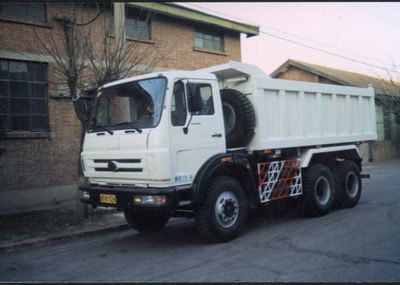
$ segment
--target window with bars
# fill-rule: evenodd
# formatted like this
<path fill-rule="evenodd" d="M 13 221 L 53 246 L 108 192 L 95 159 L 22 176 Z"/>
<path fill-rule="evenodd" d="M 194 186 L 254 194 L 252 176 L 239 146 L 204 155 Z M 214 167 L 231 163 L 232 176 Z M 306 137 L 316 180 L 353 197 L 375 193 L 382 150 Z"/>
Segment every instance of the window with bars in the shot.
<path fill-rule="evenodd" d="M 44 22 L 46 21 L 46 7 L 44 3 L 14 3 L 8 2 L 10 3 L 0 3 L 0 15 L 10 16 L 12 17 L 30 20 L 34 20 Z"/>
<path fill-rule="evenodd" d="M 126 7 L 125 28 L 126 37 L 131 38 L 142 39 L 146 40 L 150 39 L 150 14 L 146 11 L 142 11 L 128 7 Z M 111 18 L 110 25 L 110 32 L 114 35 L 114 17 Z"/>
<path fill-rule="evenodd" d="M 223 45 L 223 34 L 222 32 L 212 31 L 207 31 L 199 29 L 196 29 L 195 34 L 195 47 L 198 48 L 202 48 L 219 51 L 223 51 L 224 50 Z"/>
<path fill-rule="evenodd" d="M 29 131 L 33 132 L 44 131 L 48 131 L 48 118 L 47 73 L 47 65 L 43 63 L 10 60 L 0 59 L 0 130 L 8 132 L 17 131 Z"/>
<path fill-rule="evenodd" d="M 400 124 L 400 111 L 399 113 L 395 113 L 395 120 L 396 124 Z"/>
<path fill-rule="evenodd" d="M 383 119 L 384 135 L 384 139 L 386 140 L 390 140 L 391 138 L 391 129 L 390 112 L 385 110 L 383 112 Z"/>

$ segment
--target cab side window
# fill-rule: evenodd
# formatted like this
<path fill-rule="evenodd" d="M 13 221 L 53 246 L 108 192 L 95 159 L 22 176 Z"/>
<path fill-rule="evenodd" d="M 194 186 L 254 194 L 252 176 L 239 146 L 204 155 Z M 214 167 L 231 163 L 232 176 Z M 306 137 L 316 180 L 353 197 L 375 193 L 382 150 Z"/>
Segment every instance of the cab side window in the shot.
<path fill-rule="evenodd" d="M 195 97 L 199 98 L 199 102 L 201 106 L 200 111 L 192 113 L 194 114 L 192 115 L 213 115 L 214 113 L 214 106 L 213 102 L 212 89 L 211 85 L 202 83 L 190 83 L 189 86 L 191 92 Z"/>
<path fill-rule="evenodd" d="M 171 121 L 173 126 L 182 126 L 185 124 L 186 120 L 187 113 L 185 97 L 185 91 L 183 82 L 176 82 L 174 85 L 174 90 L 172 98 L 171 110 Z"/>

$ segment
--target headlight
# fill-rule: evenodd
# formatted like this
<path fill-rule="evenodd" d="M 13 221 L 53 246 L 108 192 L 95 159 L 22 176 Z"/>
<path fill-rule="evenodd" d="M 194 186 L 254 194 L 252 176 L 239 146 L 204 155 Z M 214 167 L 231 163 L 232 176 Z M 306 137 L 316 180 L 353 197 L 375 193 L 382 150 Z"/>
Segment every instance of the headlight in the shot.
<path fill-rule="evenodd" d="M 85 201 L 89 201 L 90 199 L 90 193 L 87 191 L 81 191 L 81 195 L 80 196 L 81 200 Z"/>
<path fill-rule="evenodd" d="M 134 204 L 139 205 L 160 205 L 165 204 L 167 200 L 167 196 L 165 195 L 135 195 L 134 198 Z"/>

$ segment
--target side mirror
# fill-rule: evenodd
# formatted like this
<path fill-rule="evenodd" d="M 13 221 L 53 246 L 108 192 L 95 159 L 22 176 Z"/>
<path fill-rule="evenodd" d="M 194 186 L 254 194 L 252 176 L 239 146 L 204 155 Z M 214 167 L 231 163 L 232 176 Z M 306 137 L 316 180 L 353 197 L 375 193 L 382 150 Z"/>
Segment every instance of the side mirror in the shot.
<path fill-rule="evenodd" d="M 200 85 L 195 83 L 189 83 L 187 84 L 188 96 L 188 106 L 189 112 L 193 113 L 196 112 L 200 111 L 202 108 L 202 99 L 200 93 Z"/>

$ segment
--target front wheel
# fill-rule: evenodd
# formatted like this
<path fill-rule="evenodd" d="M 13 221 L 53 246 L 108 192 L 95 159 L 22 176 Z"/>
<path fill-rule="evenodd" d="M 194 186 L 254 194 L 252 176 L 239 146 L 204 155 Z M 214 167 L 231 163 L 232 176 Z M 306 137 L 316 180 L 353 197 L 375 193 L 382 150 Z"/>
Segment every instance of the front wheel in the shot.
<path fill-rule="evenodd" d="M 240 183 L 231 177 L 227 176 L 222 176 L 214 179 L 210 182 L 204 194 L 203 200 L 196 211 L 196 219 L 199 232 L 201 235 L 209 240 L 216 241 L 229 241 L 238 235 L 247 216 L 248 208 L 246 196 Z"/>
<path fill-rule="evenodd" d="M 156 232 L 162 230 L 168 221 L 170 217 L 168 214 L 160 213 L 142 212 L 129 210 L 125 210 L 124 213 L 126 219 L 129 225 L 130 225 L 137 231 L 141 233 L 147 233 Z"/>

